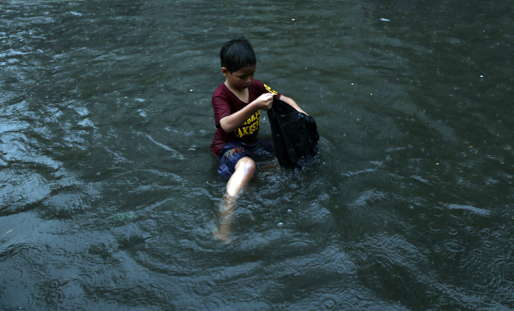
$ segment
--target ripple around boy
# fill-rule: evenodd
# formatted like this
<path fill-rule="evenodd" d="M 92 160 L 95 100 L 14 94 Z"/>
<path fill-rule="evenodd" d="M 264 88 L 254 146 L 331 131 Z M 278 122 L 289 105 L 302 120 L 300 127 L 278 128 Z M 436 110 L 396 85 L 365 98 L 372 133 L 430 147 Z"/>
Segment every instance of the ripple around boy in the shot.
<path fill-rule="evenodd" d="M 256 168 L 254 157 L 260 154 L 273 151 L 272 142 L 257 138 L 260 122 L 260 110 L 271 110 L 274 95 L 300 112 L 305 113 L 293 99 L 280 94 L 258 80 L 253 80 L 256 69 L 256 56 L 250 43 L 246 38 L 242 37 L 225 42 L 220 52 L 221 71 L 225 78 L 225 82 L 214 91 L 212 98 L 215 124 L 217 129 L 211 145 L 212 152 L 220 161 L 218 173 L 227 183 L 226 193 L 221 201 L 219 229 L 215 232 L 215 237 L 227 243 L 231 242 L 230 230 L 236 199 L 255 174 Z"/>

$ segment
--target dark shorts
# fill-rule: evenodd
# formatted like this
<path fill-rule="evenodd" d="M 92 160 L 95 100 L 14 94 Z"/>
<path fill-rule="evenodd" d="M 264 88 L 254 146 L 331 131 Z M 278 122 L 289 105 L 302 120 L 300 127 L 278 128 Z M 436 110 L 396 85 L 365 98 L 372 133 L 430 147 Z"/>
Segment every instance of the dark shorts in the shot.
<path fill-rule="evenodd" d="M 273 153 L 273 145 L 270 140 L 260 139 L 257 143 L 250 145 L 240 142 L 235 142 L 227 143 L 220 151 L 220 157 L 219 155 L 220 164 L 218 169 L 218 173 L 224 180 L 228 180 L 232 175 L 234 173 L 237 162 L 241 159 L 246 156 L 250 157 L 255 160 L 270 157 Z"/>

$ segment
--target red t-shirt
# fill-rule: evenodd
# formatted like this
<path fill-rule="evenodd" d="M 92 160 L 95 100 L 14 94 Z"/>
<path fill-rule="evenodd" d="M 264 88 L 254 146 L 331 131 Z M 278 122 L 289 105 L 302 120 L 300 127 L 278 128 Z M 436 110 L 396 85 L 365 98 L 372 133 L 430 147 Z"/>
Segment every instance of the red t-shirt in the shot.
<path fill-rule="evenodd" d="M 254 79 L 248 88 L 249 94 L 249 99 L 248 104 L 242 101 L 226 87 L 224 83 L 217 88 L 213 94 L 212 103 L 214 110 L 214 116 L 215 124 L 217 129 L 211 145 L 211 149 L 214 155 L 218 156 L 220 149 L 226 144 L 230 142 L 239 141 L 243 142 L 247 144 L 252 144 L 257 142 L 257 135 L 260 123 L 260 110 L 256 111 L 249 119 L 233 132 L 227 133 L 220 126 L 220 120 L 240 110 L 264 93 L 269 92 L 273 93 L 280 98 L 280 94 L 274 91 L 260 81 Z"/>

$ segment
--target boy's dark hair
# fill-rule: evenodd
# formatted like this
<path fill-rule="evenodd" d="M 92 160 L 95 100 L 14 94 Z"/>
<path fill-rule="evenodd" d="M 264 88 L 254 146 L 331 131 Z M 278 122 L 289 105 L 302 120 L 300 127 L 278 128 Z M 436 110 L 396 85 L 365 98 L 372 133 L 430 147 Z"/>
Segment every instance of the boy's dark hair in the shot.
<path fill-rule="evenodd" d="M 224 44 L 220 52 L 221 66 L 226 67 L 229 72 L 234 72 L 242 68 L 250 67 L 256 65 L 256 57 L 253 49 L 249 41 L 245 37 L 242 37 L 228 41 Z"/>

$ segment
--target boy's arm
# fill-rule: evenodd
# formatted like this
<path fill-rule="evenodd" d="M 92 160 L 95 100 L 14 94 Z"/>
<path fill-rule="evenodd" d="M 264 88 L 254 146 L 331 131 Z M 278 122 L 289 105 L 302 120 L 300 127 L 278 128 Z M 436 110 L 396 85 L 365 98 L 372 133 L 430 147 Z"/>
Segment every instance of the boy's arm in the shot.
<path fill-rule="evenodd" d="M 285 96 L 283 95 L 281 95 L 279 99 L 288 104 L 294 108 L 298 111 L 304 114 L 308 115 L 307 113 L 303 111 L 293 99 Z"/>
<path fill-rule="evenodd" d="M 252 102 L 244 107 L 244 108 L 232 114 L 221 119 L 219 123 L 222 129 L 227 133 L 234 131 L 250 118 L 256 111 L 261 109 L 268 110 L 271 108 L 273 101 L 273 94 L 269 93 L 264 93 Z"/>

